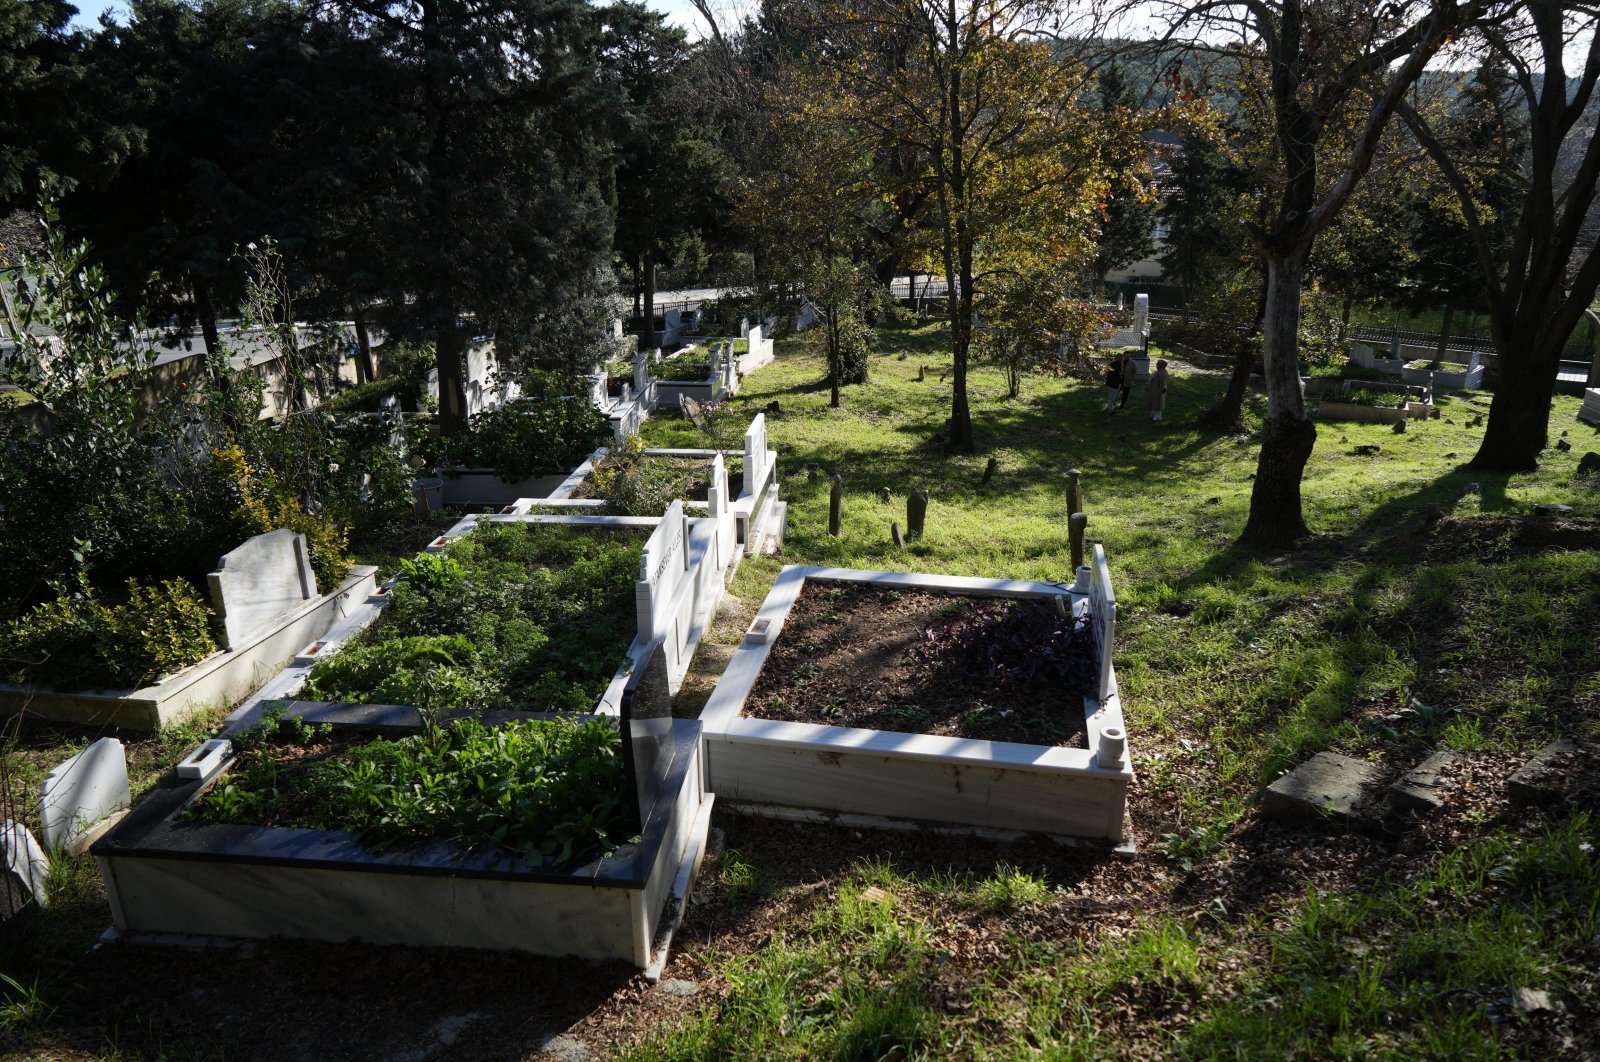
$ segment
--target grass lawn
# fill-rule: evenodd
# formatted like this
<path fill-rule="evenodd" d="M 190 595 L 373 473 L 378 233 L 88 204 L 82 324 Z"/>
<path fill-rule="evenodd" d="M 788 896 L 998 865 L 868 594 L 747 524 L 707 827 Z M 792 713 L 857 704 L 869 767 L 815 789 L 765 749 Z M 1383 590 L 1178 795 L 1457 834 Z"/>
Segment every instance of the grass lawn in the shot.
<path fill-rule="evenodd" d="M 951 457 L 939 445 L 950 396 L 943 334 L 925 328 L 884 331 L 869 385 L 845 389 L 843 409 L 828 409 L 821 364 L 799 341 L 780 341 L 776 363 L 749 376 L 733 405 L 743 420 L 777 401 L 768 423 L 790 516 L 783 557 L 747 560 L 734 584 L 730 615 L 706 641 L 705 656 L 737 639 L 782 562 L 1068 580 L 1066 469 L 1081 469 L 1091 539 L 1106 544 L 1120 605 L 1117 665 L 1137 775 L 1130 803 L 1140 855 L 1119 860 L 1100 848 L 798 825 L 717 813 L 727 844 L 708 865 L 665 974 L 679 989 L 648 988 L 626 971 L 551 961 L 282 942 L 200 954 L 129 945 L 82 954 L 107 917 L 90 865 L 79 866 L 71 900 L 41 920 L 58 928 L 15 974 L 24 987 L 0 1018 L 25 1055 L 54 1058 L 280 1056 L 319 1049 L 420 1057 L 535 1058 L 554 1032 L 600 1056 L 631 1058 L 1487 1057 L 1600 1052 L 1600 876 L 1593 788 L 1550 810 L 1517 809 L 1506 799 L 1504 776 L 1554 736 L 1600 742 L 1600 490 L 1575 480 L 1576 462 L 1600 437 L 1574 418 L 1579 400 L 1557 397 L 1551 435 L 1567 434 L 1571 451 L 1549 450 L 1539 474 L 1509 477 L 1461 471 L 1481 436 L 1486 393 L 1447 397 L 1441 416 L 1394 435 L 1388 426 L 1323 421 L 1304 487 L 1313 540 L 1282 554 L 1234 547 L 1248 508 L 1256 440 L 1201 435 L 1187 423 L 1222 391 L 1222 379 L 1177 368 L 1163 423 L 1148 420 L 1139 387 L 1123 415 L 1106 417 L 1102 389 L 1086 382 L 1029 378 L 1021 400 L 1006 401 L 1001 374 L 980 368 L 970 385 L 980 453 Z M 1316 751 L 1335 750 L 1400 774 L 1437 747 L 1463 753 L 1444 811 L 1417 825 L 1391 819 L 1370 832 L 1289 829 L 1257 814 L 1260 787 Z M 932 494 L 926 536 L 897 550 L 889 533 L 915 487 Z M 681 420 L 657 417 L 645 426 L 649 446 L 703 446 L 707 438 Z M 836 473 L 846 484 L 842 535 L 827 535 L 828 487 Z M 52 730 L 13 755 L 43 762 L 61 740 Z M 153 968 L 178 981 L 176 993 L 151 982 Z M 989 485 L 979 485 L 989 456 L 1001 463 Z M 1449 515 L 1425 530 L 1429 502 Z"/>

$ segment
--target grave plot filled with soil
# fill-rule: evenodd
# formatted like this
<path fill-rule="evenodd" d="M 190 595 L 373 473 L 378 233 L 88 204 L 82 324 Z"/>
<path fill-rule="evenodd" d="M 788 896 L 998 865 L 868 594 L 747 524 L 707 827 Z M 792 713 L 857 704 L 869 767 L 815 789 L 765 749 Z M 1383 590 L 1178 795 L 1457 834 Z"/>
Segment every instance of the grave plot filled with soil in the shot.
<path fill-rule="evenodd" d="M 1088 631 L 1044 601 L 964 596 L 821 582 L 807 584 L 796 601 L 743 710 L 749 717 L 989 740 L 1084 747 L 1084 695 L 1094 689 L 1096 654 Z"/>

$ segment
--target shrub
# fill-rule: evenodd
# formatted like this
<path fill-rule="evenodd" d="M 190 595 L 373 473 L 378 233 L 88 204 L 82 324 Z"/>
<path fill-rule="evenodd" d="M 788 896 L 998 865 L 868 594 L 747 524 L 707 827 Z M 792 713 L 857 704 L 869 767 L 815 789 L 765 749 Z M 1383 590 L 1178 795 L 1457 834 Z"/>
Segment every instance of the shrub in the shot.
<path fill-rule="evenodd" d="M 138 686 L 196 663 L 218 650 L 211 632 L 212 612 L 186 581 L 172 580 L 145 587 L 131 579 L 127 581 L 128 601 L 106 609 L 100 637 L 100 650 L 111 671 Z"/>
<path fill-rule="evenodd" d="M 679 355 L 664 360 L 652 366 L 651 375 L 658 380 L 674 382 L 697 382 L 707 380 L 711 374 L 709 362 Z"/>
<path fill-rule="evenodd" d="M 346 414 L 363 412 L 376 413 L 385 409 L 384 401 L 391 396 L 400 397 L 403 405 L 415 407 L 414 384 L 409 380 L 393 377 L 355 385 L 332 396 L 320 406 L 323 411 L 334 414 Z"/>
<path fill-rule="evenodd" d="M 0 668 L 14 681 L 44 681 L 64 689 L 92 686 L 140 687 L 206 658 L 218 649 L 211 632 L 213 614 L 191 585 L 180 579 L 145 586 L 130 578 L 127 583 L 128 600 L 108 607 L 85 590 L 67 593 L 38 606 L 0 631 Z"/>
<path fill-rule="evenodd" d="M 534 475 L 565 471 L 575 466 L 612 434 L 607 420 L 586 398 L 569 396 L 524 398 L 472 416 L 467 434 L 445 441 L 456 464 L 472 467 L 492 467 L 503 479 L 515 481 Z"/>
<path fill-rule="evenodd" d="M 234 516 L 241 539 L 283 528 L 305 535 L 310 561 L 320 589 L 325 592 L 337 586 L 349 572 L 351 563 L 345 552 L 347 545 L 347 532 L 326 515 L 307 512 L 298 499 L 283 489 L 277 476 L 271 469 L 258 469 L 250 464 L 238 442 L 232 442 L 213 452 L 213 459 L 222 475 L 230 482 L 238 503 Z"/>

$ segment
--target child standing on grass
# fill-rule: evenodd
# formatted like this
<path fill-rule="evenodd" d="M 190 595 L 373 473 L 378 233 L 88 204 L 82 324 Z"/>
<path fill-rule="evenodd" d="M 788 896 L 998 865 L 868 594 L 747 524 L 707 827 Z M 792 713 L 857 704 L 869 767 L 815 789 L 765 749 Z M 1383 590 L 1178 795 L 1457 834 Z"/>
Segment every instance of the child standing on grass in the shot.
<path fill-rule="evenodd" d="M 1122 388 L 1123 374 L 1121 361 L 1119 357 L 1111 360 L 1108 364 L 1105 379 L 1105 386 L 1107 394 L 1107 415 L 1114 415 L 1117 410 L 1117 402 Z"/>
<path fill-rule="evenodd" d="M 1125 350 L 1119 355 L 1119 362 L 1122 375 L 1121 380 L 1121 388 L 1118 403 L 1118 410 L 1125 408 L 1131 395 L 1137 372 L 1131 353 Z"/>
<path fill-rule="evenodd" d="M 1167 362 L 1163 359 L 1156 361 L 1156 368 L 1151 377 L 1148 387 L 1147 402 L 1152 421 L 1159 421 L 1163 418 L 1168 382 Z"/>

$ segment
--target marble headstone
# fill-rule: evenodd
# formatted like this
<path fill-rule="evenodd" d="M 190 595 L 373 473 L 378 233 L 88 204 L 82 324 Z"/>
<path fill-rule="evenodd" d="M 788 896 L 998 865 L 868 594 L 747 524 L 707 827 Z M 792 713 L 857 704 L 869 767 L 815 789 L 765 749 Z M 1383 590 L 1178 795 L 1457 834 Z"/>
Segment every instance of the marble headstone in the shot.
<path fill-rule="evenodd" d="M 23 824 L 7 819 L 0 827 L 0 847 L 4 854 L 3 881 L 0 881 L 0 922 L 9 919 L 31 901 L 44 905 L 47 901 L 46 883 L 48 871 L 48 860 L 43 848 Z"/>
<path fill-rule="evenodd" d="M 1133 331 L 1136 338 L 1141 337 L 1145 334 L 1148 328 L 1149 310 L 1149 296 L 1145 294 L 1136 294 L 1135 299 L 1133 325 Z"/>
<path fill-rule="evenodd" d="M 279 529 L 252 538 L 220 559 L 217 570 L 209 574 L 208 579 L 213 606 L 223 621 L 226 647 L 234 648 L 243 644 L 255 633 L 319 595 L 304 535 L 285 529 Z"/>
<path fill-rule="evenodd" d="M 131 803 L 131 797 L 124 748 L 117 738 L 102 738 L 56 767 L 45 778 L 41 786 L 40 818 L 44 845 L 50 849 L 63 848 L 112 812 Z"/>

